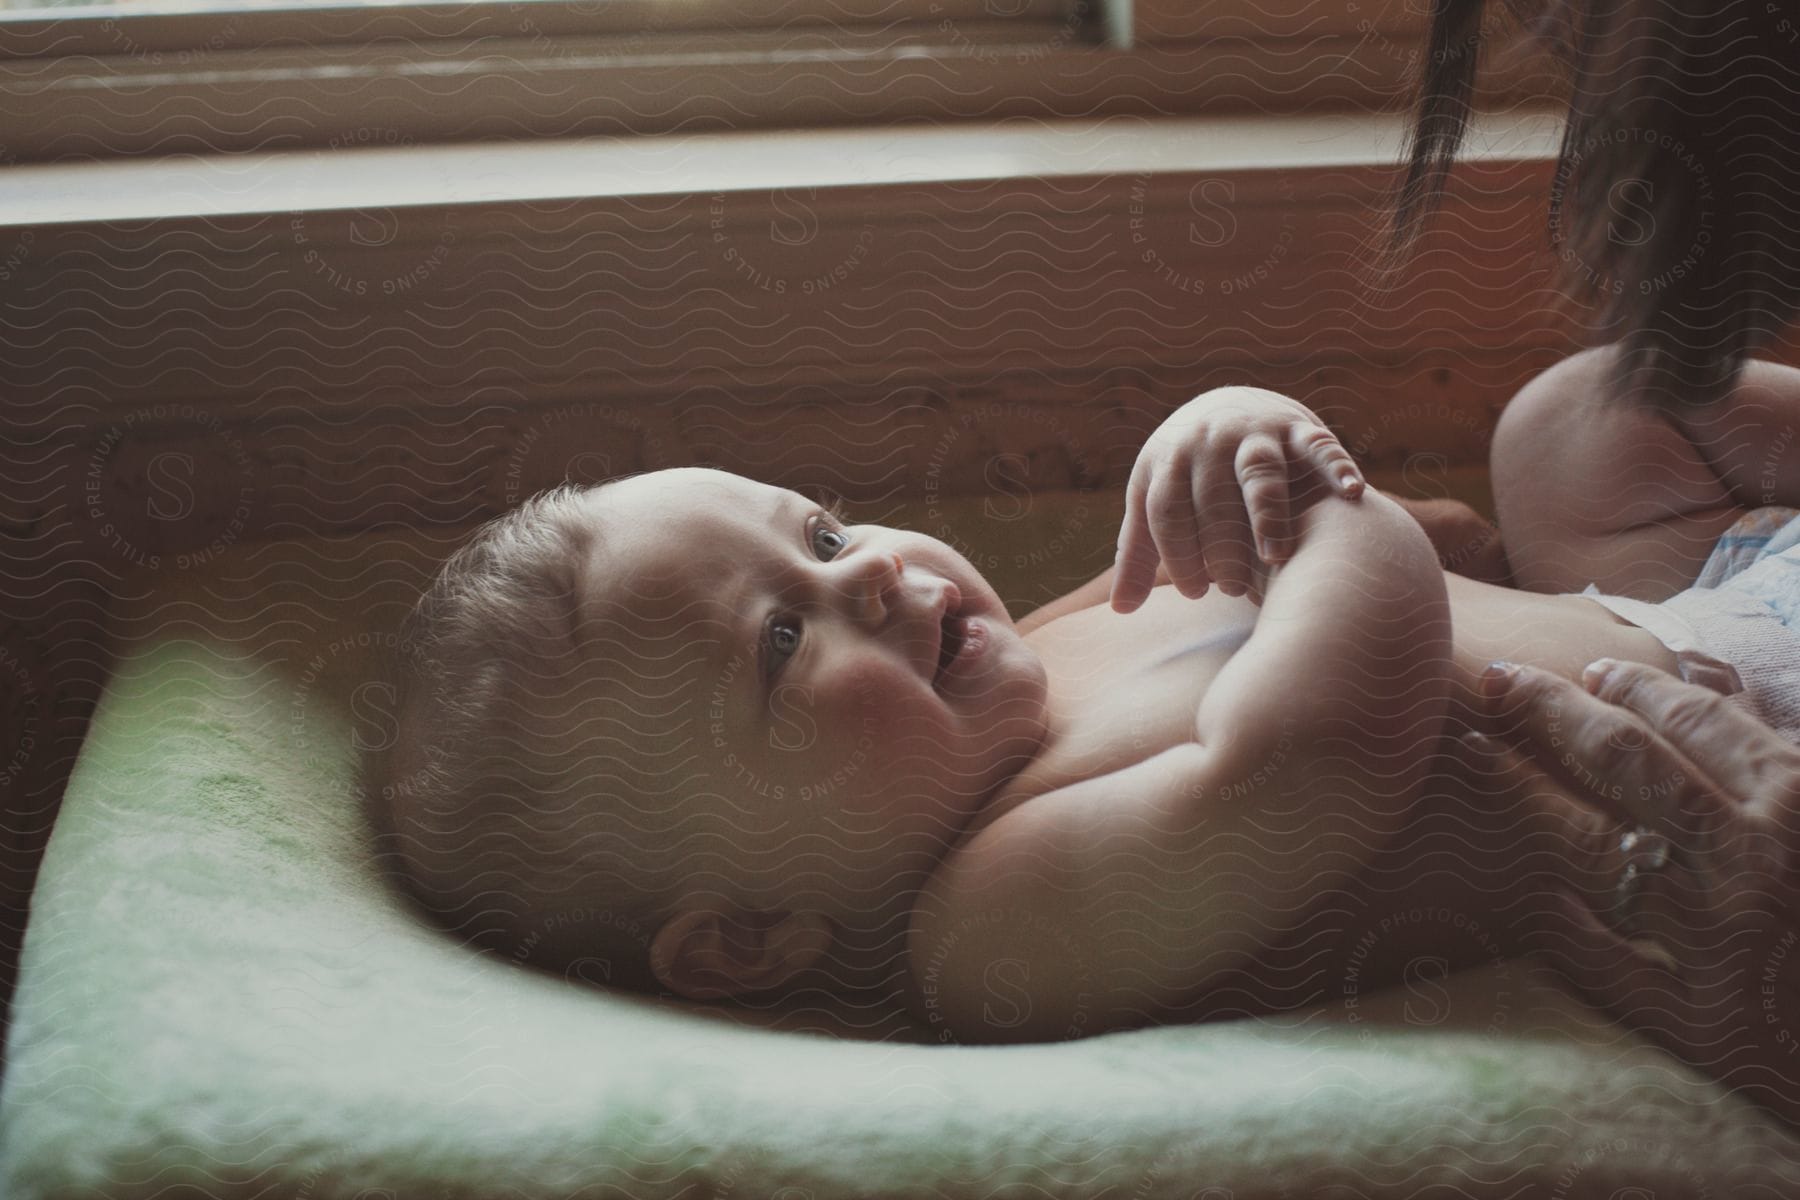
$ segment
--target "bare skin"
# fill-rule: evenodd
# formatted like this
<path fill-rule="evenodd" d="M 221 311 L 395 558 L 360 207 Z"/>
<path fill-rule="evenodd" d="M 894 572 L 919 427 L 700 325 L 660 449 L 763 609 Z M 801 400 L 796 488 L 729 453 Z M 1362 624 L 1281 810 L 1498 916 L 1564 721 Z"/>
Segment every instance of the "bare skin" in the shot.
<path fill-rule="evenodd" d="M 1685 1061 L 1800 1127 L 1800 750 L 1710 691 L 1640 665 L 1600 661 L 1579 684 L 1522 666 L 1493 681 L 1492 714 L 1510 744 L 1484 747 L 1490 763 L 1483 773 L 1512 790 L 1587 797 L 1608 822 L 1644 828 L 1665 837 L 1672 848 L 1669 863 L 1645 877 L 1622 930 L 1608 896 L 1555 895 L 1561 919 L 1545 925 L 1534 947 L 1584 994 Z"/>
<path fill-rule="evenodd" d="M 1507 744 L 1465 753 L 1467 769 L 1517 793 L 1577 798 L 1614 831 L 1637 825 L 1659 832 L 1675 847 L 1670 863 L 1646 877 L 1632 912 L 1639 941 L 1627 941 L 1612 923 L 1611 894 L 1557 897 L 1561 919 L 1543 928 L 1535 946 L 1577 989 L 1696 1068 L 1732 1085 L 1800 1129 L 1800 750 L 1713 693 L 1640 665 L 1602 662 L 1583 672 L 1580 682 L 1527 667 L 1491 673 L 1486 727 Z M 1510 556 L 1523 587 L 1566 587 L 1591 568 L 1605 575 L 1601 585 L 1656 600 L 1695 577 L 1720 531 L 1755 507 L 1800 505 L 1800 369 L 1750 362 L 1733 394 L 1709 410 L 1659 415 L 1603 395 L 1610 350 L 1578 355 L 1533 382 L 1507 411 L 1494 449 L 1495 481 Z"/>
<path fill-rule="evenodd" d="M 607 652 L 677 708 L 668 759 L 705 770 L 722 807 L 693 812 L 696 832 L 717 823 L 706 888 L 690 891 L 652 941 L 652 967 L 667 987 L 698 1000 L 787 989 L 884 987 L 905 970 L 916 1006 L 949 1035 L 976 1041 L 1057 1038 L 1079 1014 L 1083 1033 L 1179 1017 L 1279 950 L 1331 896 L 1371 896 L 1356 906 L 1367 914 L 1419 850 L 1389 840 L 1433 816 L 1444 741 L 1466 725 L 1475 679 L 1485 662 L 1503 654 L 1571 672 L 1597 653 L 1656 660 L 1661 644 L 1583 599 L 1528 596 L 1444 575 L 1421 528 L 1385 496 L 1322 488 L 1320 475 L 1345 454 L 1299 404 L 1259 392 L 1239 407 L 1240 423 L 1214 424 L 1208 470 L 1227 470 L 1231 488 L 1208 488 L 1208 543 L 1197 557 L 1173 545 L 1159 586 L 1154 526 L 1123 554 L 1127 615 L 1103 603 L 1120 579 L 1084 590 L 1097 602 L 1014 627 L 964 559 L 929 537 L 873 526 L 844 527 L 781 490 L 703 471 L 644 476 L 610 498 L 607 551 L 593 562 L 586 592 Z M 1286 504 L 1262 531 L 1272 569 L 1254 546 L 1236 459 L 1274 427 L 1294 431 L 1293 458 L 1257 492 Z M 990 627 L 989 651 L 951 685 L 934 679 L 940 607 L 972 608 Z M 1032 1017 L 998 1024 L 984 1013 L 989 968 L 1018 962 L 1031 968 Z M 1499 892 L 1456 899 L 1461 913 L 1503 912 L 1526 885 L 1513 857 L 1488 873 Z M 1285 985 L 1234 1002 L 1261 1011 L 1291 1002 Z M 766 699 L 750 681 L 759 640 L 770 657 Z M 1413 940 L 1460 935 L 1422 931 L 1386 942 L 1417 957 Z M 1362 988 L 1393 978 L 1373 961 L 1358 967 Z M 1082 995 L 1083 975 L 1116 980 L 1108 995 Z M 985 728 L 997 719 L 1023 739 L 1009 749 Z M 1542 863 L 1570 883 L 1566 854 Z M 677 694 L 660 681 L 685 675 L 697 682 Z M 908 846 L 907 871 L 896 874 L 896 838 Z"/>
<path fill-rule="evenodd" d="M 1599 655 L 1670 667 L 1673 656 L 1654 638 L 1581 597 L 1532 595 L 1442 574 L 1420 530 L 1383 497 L 1324 495 L 1324 481 L 1289 440 L 1290 471 L 1265 492 L 1243 481 L 1244 447 L 1283 429 L 1272 407 L 1181 435 L 1205 445 L 1167 472 L 1192 483 L 1193 505 L 1178 517 L 1153 481 L 1140 486 L 1128 514 L 1118 569 L 1028 624 L 1027 640 L 1046 666 L 1048 703 L 1046 750 L 992 798 L 925 891 L 911 949 L 917 1009 L 958 1039 L 1029 1040 L 1162 1020 L 1258 1011 L 1321 1000 L 1316 934 L 1352 942 L 1399 907 L 1448 906 L 1482 927 L 1475 957 L 1513 954 L 1549 887 L 1601 888 L 1595 825 L 1554 806 L 1504 793 L 1476 808 L 1445 801 L 1459 767 L 1448 749 L 1480 713 L 1478 681 L 1487 662 L 1505 656 L 1570 676 Z M 1225 697 L 1236 726 L 1227 742 L 1258 747 L 1247 763 L 1184 788 L 1205 801 L 1178 810 L 1205 849 L 1159 873 L 1154 833 L 1132 836 L 1113 827 L 1158 828 L 1159 816 L 1120 814 L 1169 783 L 1144 768 L 1195 738 L 1193 715 Z M 1447 589 L 1455 641 L 1442 648 L 1443 707 L 1428 731 L 1408 719 L 1423 691 L 1381 693 L 1366 681 L 1407 670 L 1398 642 L 1337 673 L 1316 661 L 1326 647 L 1377 640 L 1382 627 L 1427 629 L 1430 584 Z M 1380 947 L 1356 965 L 1359 989 L 1379 988 L 1424 954 L 1458 966 L 1471 954 L 1467 921 L 1382 931 Z M 1380 563 L 1381 570 L 1347 571 L 1341 556 L 1280 604 L 1286 570 L 1307 560 L 1308 535 Z M 1392 782 L 1357 812 L 1334 811 L 1315 781 L 1361 770 Z M 1028 1012 L 1009 1023 L 984 998 L 994 963 L 1013 963 L 1030 984 Z M 1283 751 L 1336 738 L 1368 746 L 1389 738 L 1393 758 L 1326 762 Z M 1254 658 L 1246 638 L 1258 625 L 1278 636 L 1305 628 L 1320 636 L 1301 656 Z M 1297 699 L 1342 687 L 1346 708 L 1310 717 Z M 1413 533 L 1406 556 L 1378 549 L 1396 517 Z M 1092 934 L 1094 896 L 1108 897 L 1107 938 Z M 1469 842 L 1494 847 L 1491 862 L 1467 864 Z M 1051 886 L 1032 882 L 1046 861 L 1063 863 Z M 1179 913 L 1180 932 L 1157 931 L 1156 913 Z M 1246 810 L 1263 818 L 1255 837 L 1239 836 Z M 1182 545 L 1184 531 L 1201 529 L 1207 541 Z M 1150 587 L 1159 560 L 1172 583 Z M 1335 861 L 1320 850 L 1333 835 L 1340 839 Z M 1401 581 L 1384 595 L 1371 580 Z M 1095 982 L 1132 976 L 1132 987 Z M 1398 761 L 1415 773 L 1396 780 Z"/>
<path fill-rule="evenodd" d="M 1184 515 L 1148 480 L 1137 485 L 1118 569 L 1003 633 L 1043 675 L 1043 731 L 1032 757 L 978 804 L 969 823 L 921 887 L 883 908 L 910 924 L 904 962 L 886 934 L 854 943 L 831 925 L 858 914 L 788 908 L 779 892 L 694 910 L 666 931 L 665 982 L 700 997 L 738 994 L 772 982 L 840 988 L 851 980 L 877 986 L 905 968 L 915 1009 L 950 1038 L 1035 1041 L 1157 1021 L 1276 1009 L 1326 999 L 1335 983 L 1309 950 L 1323 931 L 1340 948 L 1380 936 L 1355 966 L 1359 991 L 1394 982 L 1423 956 L 1447 968 L 1524 949 L 1550 895 L 1569 888 L 1600 902 L 1616 866 L 1603 851 L 1610 820 L 1565 797 L 1473 779 L 1455 740 L 1482 717 L 1481 672 L 1496 657 L 1530 663 L 1567 680 L 1598 656 L 1669 668 L 1673 659 L 1658 640 L 1581 597 L 1521 593 L 1443 574 L 1438 544 L 1391 501 L 1331 476 L 1337 448 L 1293 401 L 1259 392 L 1225 421 L 1180 432 Z M 951 578 L 973 593 L 962 563 L 917 536 L 859 526 L 826 559 L 776 541 L 767 551 L 818 577 L 814 609 L 842 627 L 845 655 L 885 626 L 859 615 L 875 592 L 924 595 Z M 998 983 L 1031 1001 L 1023 1015 L 995 1006 L 993 967 L 1016 972 Z M 1389 918 L 1422 904 L 1460 919 L 1396 925 Z M 919 658 L 903 641 L 880 651 L 897 666 Z M 705 955 L 699 975 L 683 970 L 689 940 Z M 1279 459 L 1281 472 L 1246 470 L 1263 453 Z"/>

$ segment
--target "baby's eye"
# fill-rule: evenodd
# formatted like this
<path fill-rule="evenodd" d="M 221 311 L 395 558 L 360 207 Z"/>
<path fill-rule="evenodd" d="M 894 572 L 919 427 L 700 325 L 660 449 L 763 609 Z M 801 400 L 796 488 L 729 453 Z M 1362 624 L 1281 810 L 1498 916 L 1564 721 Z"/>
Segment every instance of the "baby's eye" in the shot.
<path fill-rule="evenodd" d="M 768 650 L 768 668 L 771 673 L 777 669 L 798 650 L 801 640 L 801 624 L 797 619 L 790 617 L 776 617 L 770 621 L 766 638 Z"/>
<path fill-rule="evenodd" d="M 813 532 L 812 537 L 813 549 L 822 561 L 830 561 L 848 545 L 848 535 L 841 531 L 821 524 Z"/>

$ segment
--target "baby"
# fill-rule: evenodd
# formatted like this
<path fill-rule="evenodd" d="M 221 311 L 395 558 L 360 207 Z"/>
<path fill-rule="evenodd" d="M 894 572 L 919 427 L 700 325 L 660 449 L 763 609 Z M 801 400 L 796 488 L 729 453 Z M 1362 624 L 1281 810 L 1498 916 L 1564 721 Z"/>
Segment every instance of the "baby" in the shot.
<path fill-rule="evenodd" d="M 540 496 L 491 524 L 449 561 L 412 618 L 397 744 L 376 769 L 373 789 L 394 870 L 417 900 L 460 933 L 503 947 L 533 946 L 533 961 L 599 959 L 609 982 L 702 1000 L 895 986 L 945 1041 L 1048 1040 L 1171 1019 L 1284 939 L 1316 896 L 1352 886 L 1405 821 L 1446 740 L 1467 727 L 1485 664 L 1507 658 L 1574 675 L 1600 655 L 1677 669 L 1665 643 L 1588 597 L 1523 593 L 1445 574 L 1422 527 L 1395 501 L 1366 487 L 1348 454 L 1304 405 L 1258 388 L 1221 388 L 1182 407 L 1146 443 L 1132 476 L 1115 569 L 1017 623 L 966 558 L 933 537 L 880 526 L 853 526 L 796 493 L 704 468 L 668 470 Z"/>

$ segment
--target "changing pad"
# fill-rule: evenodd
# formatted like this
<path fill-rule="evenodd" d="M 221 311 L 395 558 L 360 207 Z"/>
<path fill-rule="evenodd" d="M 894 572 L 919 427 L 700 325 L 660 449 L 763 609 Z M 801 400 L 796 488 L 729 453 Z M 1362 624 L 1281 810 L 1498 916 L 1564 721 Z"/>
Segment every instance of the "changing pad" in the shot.
<path fill-rule="evenodd" d="M 445 549 L 385 535 L 302 547 L 250 546 L 206 568 L 149 576 L 132 606 L 136 622 L 68 789 L 35 892 L 0 1098 L 0 1194 L 16 1199 L 208 1195 L 315 1200 L 356 1197 L 1086 1197 L 1606 1197 L 1633 1185 L 1657 1195 L 1773 1197 L 1800 1195 L 1800 1144 L 1765 1117 L 1578 1004 L 1528 963 L 1501 964 L 1444 981 L 1440 1020 L 1422 1023 L 1400 994 L 1280 1018 L 1146 1029 L 1060 1044 L 978 1048 L 934 1045 L 899 1012 L 728 1010 L 649 1000 L 523 968 L 530 953 L 478 953 L 417 921 L 376 876 L 352 788 L 356 741 L 383 700 L 370 664 L 432 557 Z M 1503 971 L 1510 1018 L 1498 1030 L 1489 1015 Z"/>

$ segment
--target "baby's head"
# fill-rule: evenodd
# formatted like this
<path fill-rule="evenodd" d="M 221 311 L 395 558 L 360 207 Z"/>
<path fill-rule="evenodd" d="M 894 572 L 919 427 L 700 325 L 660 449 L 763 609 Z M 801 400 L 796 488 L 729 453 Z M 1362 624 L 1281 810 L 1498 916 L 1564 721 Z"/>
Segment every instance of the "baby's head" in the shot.
<path fill-rule="evenodd" d="M 374 768 L 371 790 L 397 873 L 417 899 L 465 934 L 558 959 L 601 958 L 615 982 L 706 998 L 778 989 L 833 953 L 890 938 L 925 877 L 991 794 L 1035 755 L 1044 733 L 1045 673 L 992 590 L 960 553 L 928 536 L 877 526 L 849 526 L 798 494 L 713 470 L 677 469 L 543 494 L 487 526 L 448 562 L 413 614 L 406 636 L 397 743 Z"/>

